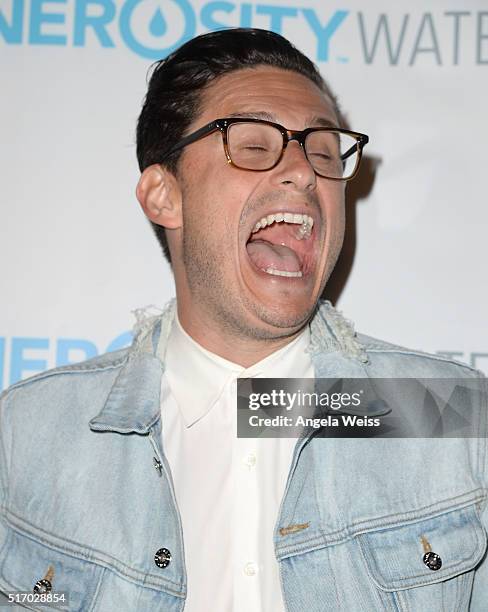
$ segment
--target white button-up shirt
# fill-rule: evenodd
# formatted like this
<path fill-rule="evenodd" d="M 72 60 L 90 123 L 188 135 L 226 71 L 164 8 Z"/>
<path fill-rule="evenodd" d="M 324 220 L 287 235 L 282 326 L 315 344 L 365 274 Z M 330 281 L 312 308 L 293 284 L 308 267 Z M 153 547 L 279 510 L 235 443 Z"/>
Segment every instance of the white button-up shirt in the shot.
<path fill-rule="evenodd" d="M 236 381 L 237 377 L 282 378 L 313 378 L 313 367 L 309 353 L 305 352 L 311 338 L 308 327 L 290 343 L 251 367 L 246 369 L 205 350 L 184 331 L 176 316 L 168 341 L 166 355 L 158 348 L 159 357 L 165 360 L 166 368 L 162 381 L 161 397 L 163 448 L 170 466 L 183 530 L 188 593 L 184 612 L 283 612 L 284 608 L 280 584 L 278 563 L 274 555 L 273 534 L 296 440 L 292 438 L 246 439 L 236 437 L 237 412 Z"/>

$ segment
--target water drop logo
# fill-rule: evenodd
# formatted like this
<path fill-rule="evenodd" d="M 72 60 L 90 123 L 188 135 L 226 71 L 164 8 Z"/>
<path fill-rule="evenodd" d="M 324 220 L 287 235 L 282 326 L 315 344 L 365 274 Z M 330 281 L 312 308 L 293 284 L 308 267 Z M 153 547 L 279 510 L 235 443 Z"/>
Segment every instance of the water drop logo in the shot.
<path fill-rule="evenodd" d="M 120 15 L 120 31 L 125 44 L 133 51 L 139 55 L 148 59 L 155 60 L 165 57 L 182 44 L 196 35 L 196 17 L 193 9 L 188 0 L 162 0 L 156 3 L 152 0 L 129 0 L 123 5 Z M 175 31 L 175 14 L 183 24 L 181 35 L 178 39 L 162 46 L 158 38 L 164 39 L 168 33 Z M 139 30 L 135 30 L 133 17 L 136 12 L 140 15 L 143 13 L 151 16 L 144 20 L 147 25 L 145 34 Z M 156 7 L 151 11 L 144 10 L 151 7 Z M 168 18 L 170 14 L 173 19 Z"/>
<path fill-rule="evenodd" d="M 149 25 L 149 29 L 152 35 L 156 37 L 162 36 L 166 33 L 167 29 L 167 24 L 165 19 L 159 7 L 154 14 L 153 18 L 151 20 Z"/>

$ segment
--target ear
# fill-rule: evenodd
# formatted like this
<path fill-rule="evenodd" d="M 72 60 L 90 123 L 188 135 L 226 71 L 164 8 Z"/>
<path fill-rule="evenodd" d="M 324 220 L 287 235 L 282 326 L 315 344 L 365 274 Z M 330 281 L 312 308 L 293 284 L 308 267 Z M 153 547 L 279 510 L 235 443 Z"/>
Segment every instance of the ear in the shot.
<path fill-rule="evenodd" d="M 154 223 L 169 229 L 176 229 L 182 226 L 182 196 L 180 187 L 176 178 L 170 171 L 158 164 L 153 164 L 144 170 L 139 180 L 136 190 L 136 196 L 147 218 Z"/>

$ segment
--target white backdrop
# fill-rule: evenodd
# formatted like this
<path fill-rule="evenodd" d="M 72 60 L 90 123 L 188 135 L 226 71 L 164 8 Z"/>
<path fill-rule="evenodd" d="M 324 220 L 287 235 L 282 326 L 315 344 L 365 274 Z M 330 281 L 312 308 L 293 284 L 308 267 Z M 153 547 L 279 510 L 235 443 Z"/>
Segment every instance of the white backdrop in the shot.
<path fill-rule="evenodd" d="M 170 271 L 133 194 L 138 177 L 135 149 L 135 125 L 146 87 L 146 73 L 152 61 L 194 35 L 222 26 L 251 26 L 279 30 L 317 63 L 339 97 L 352 128 L 370 134 L 366 166 L 377 170 L 366 197 L 350 204 L 349 275 L 337 305 L 360 331 L 397 343 L 434 352 L 450 352 L 488 372 L 487 290 L 485 264 L 488 207 L 485 194 L 488 130 L 486 116 L 488 86 L 488 6 L 485 0 L 382 2 L 306 0 L 227 1 L 183 0 L 0 0 L 1 139 L 0 148 L 2 220 L 1 261 L 3 298 L 0 303 L 0 388 L 52 366 L 83 359 L 127 343 L 134 319 L 129 311 L 147 304 L 161 305 L 175 293 Z"/>

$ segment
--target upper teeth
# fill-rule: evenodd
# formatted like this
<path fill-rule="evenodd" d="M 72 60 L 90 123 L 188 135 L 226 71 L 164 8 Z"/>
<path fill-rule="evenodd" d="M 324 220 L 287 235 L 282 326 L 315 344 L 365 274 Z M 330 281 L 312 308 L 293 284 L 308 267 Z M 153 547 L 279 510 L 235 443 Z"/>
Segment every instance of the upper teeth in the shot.
<path fill-rule="evenodd" d="M 254 233 L 265 227 L 277 222 L 282 222 L 294 224 L 298 224 L 304 226 L 306 233 L 310 233 L 314 223 L 313 218 L 305 214 L 298 214 L 279 212 L 281 213 L 271 214 L 259 220 L 255 225 L 252 231 Z"/>

